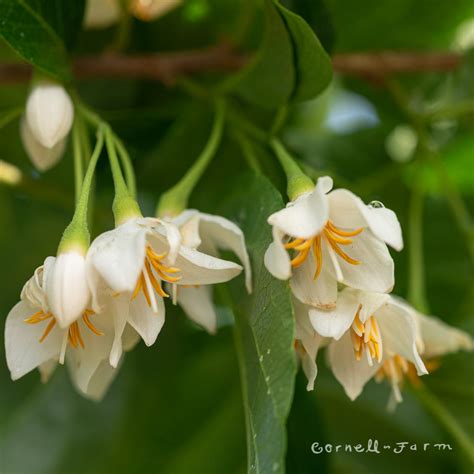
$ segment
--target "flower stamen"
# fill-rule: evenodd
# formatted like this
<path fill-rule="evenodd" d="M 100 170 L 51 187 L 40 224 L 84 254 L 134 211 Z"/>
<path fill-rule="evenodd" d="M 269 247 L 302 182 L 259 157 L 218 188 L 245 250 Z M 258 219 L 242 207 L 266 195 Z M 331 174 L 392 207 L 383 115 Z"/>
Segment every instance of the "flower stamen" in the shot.
<path fill-rule="evenodd" d="M 364 323 L 360 320 L 360 312 L 362 308 L 360 304 L 355 315 L 350 331 L 355 357 L 357 361 L 361 360 L 364 353 L 365 352 L 369 365 L 373 366 L 373 359 L 376 359 L 380 363 L 382 359 L 382 342 L 380 333 L 377 322 L 374 316 L 370 316 Z"/>
<path fill-rule="evenodd" d="M 173 275 L 181 271 L 179 268 L 167 266 L 161 262 L 166 258 L 167 254 L 159 254 L 155 253 L 149 244 L 146 249 L 146 255 L 144 261 L 144 266 L 140 275 L 137 280 L 136 285 L 131 297 L 131 301 L 135 299 L 142 290 L 149 307 L 150 306 L 155 306 L 154 294 L 150 294 L 152 287 L 161 298 L 170 297 L 163 289 L 159 280 L 165 281 L 169 283 L 177 283 L 182 277 L 178 275 L 174 276 Z M 156 279 L 155 272 L 159 279 Z"/>
<path fill-rule="evenodd" d="M 51 312 L 45 312 L 41 310 L 24 320 L 25 323 L 30 324 L 37 324 L 48 319 L 51 319 L 45 329 L 42 335 L 38 341 L 40 343 L 44 342 L 55 326 L 57 321 L 56 320 Z M 76 348 L 80 345 L 82 348 L 86 348 L 80 330 L 78 321 L 76 321 L 70 325 L 68 331 L 68 341 L 72 347 Z M 90 320 L 90 316 L 96 314 L 92 309 L 87 309 L 83 312 L 82 319 L 84 323 L 92 333 L 98 336 L 102 336 L 105 334 L 98 329 L 97 329 Z"/>
<path fill-rule="evenodd" d="M 352 231 L 346 231 L 341 229 L 328 220 L 322 232 L 316 236 L 308 239 L 295 238 L 284 245 L 285 249 L 290 250 L 294 250 L 298 253 L 291 261 L 291 266 L 296 269 L 304 263 L 310 252 L 311 248 L 313 249 L 313 256 L 316 268 L 313 279 L 316 280 L 321 273 L 323 261 L 322 252 L 322 236 L 335 252 L 340 257 L 348 263 L 352 265 L 358 265 L 362 262 L 351 257 L 340 248 L 341 245 L 349 245 L 353 243 L 352 237 L 359 235 L 363 230 L 363 228 L 359 228 Z"/>

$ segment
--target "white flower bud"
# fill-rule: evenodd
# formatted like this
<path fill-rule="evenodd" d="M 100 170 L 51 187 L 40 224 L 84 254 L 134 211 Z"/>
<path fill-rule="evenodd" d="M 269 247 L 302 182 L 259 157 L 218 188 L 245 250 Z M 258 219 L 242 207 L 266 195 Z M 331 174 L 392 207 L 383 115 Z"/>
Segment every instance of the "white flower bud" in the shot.
<path fill-rule="evenodd" d="M 41 143 L 38 142 L 29 127 L 27 121 L 23 118 L 20 124 L 20 133 L 23 145 L 26 152 L 36 169 L 40 171 L 45 171 L 53 167 L 62 157 L 65 151 L 66 139 L 60 140 L 56 145 L 51 148 L 44 147 Z"/>
<path fill-rule="evenodd" d="M 84 24 L 85 28 L 94 29 L 98 29 L 110 27 L 118 21 L 121 14 L 120 5 L 117 0 L 88 0 L 86 4 L 86 9 L 84 17 Z"/>
<path fill-rule="evenodd" d="M 26 119 L 29 127 L 36 140 L 43 146 L 47 148 L 52 148 L 62 140 L 69 132 L 73 123 L 74 111 L 72 102 L 69 96 L 63 87 L 59 84 L 49 81 L 42 80 L 34 86 L 28 98 L 26 106 Z"/>
<path fill-rule="evenodd" d="M 90 299 L 90 291 L 87 283 L 85 257 L 81 254 L 75 251 L 69 251 L 64 253 L 60 253 L 52 264 L 45 272 L 46 292 L 50 309 L 61 327 L 66 328 L 80 317 L 86 309 Z"/>

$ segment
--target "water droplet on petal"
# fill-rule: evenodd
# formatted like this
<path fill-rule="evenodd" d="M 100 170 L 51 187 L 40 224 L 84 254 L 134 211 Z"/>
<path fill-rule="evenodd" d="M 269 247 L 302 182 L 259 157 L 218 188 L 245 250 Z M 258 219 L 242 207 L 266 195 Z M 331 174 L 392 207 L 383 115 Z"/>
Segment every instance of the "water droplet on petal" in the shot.
<path fill-rule="evenodd" d="M 376 208 L 383 208 L 385 207 L 383 203 L 379 201 L 375 200 L 374 200 L 369 203 L 369 207 Z"/>

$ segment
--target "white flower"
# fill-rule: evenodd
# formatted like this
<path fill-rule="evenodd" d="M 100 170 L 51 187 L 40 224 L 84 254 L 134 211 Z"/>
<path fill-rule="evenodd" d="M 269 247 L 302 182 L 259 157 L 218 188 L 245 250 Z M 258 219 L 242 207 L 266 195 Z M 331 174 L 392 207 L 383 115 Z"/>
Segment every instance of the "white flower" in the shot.
<path fill-rule="evenodd" d="M 26 106 L 26 119 L 28 126 L 36 140 L 42 146 L 50 149 L 54 147 L 66 137 L 70 130 L 73 122 L 74 110 L 72 102 L 64 87 L 57 83 L 45 80 L 41 80 L 34 85 L 32 90 L 29 95 Z"/>
<path fill-rule="evenodd" d="M 31 161 L 38 171 L 45 171 L 53 167 L 62 157 L 64 153 L 66 145 L 66 140 L 65 138 L 59 141 L 51 148 L 43 146 L 36 138 L 30 129 L 26 120 L 23 117 L 20 123 L 20 134 L 24 148 Z"/>
<path fill-rule="evenodd" d="M 182 245 L 180 232 L 174 224 L 154 218 L 131 218 L 113 230 L 100 235 L 92 244 L 87 255 L 88 275 L 93 295 L 93 309 L 101 310 L 101 297 L 108 288 L 115 303 L 114 316 L 116 339 L 128 323 L 137 331 L 148 346 L 154 343 L 164 323 L 165 311 L 163 298 L 170 296 L 163 290 L 162 282 L 190 286 L 205 285 L 227 281 L 237 275 L 242 269 L 239 265 L 209 256 Z M 120 355 L 120 340 L 117 340 L 111 355 L 111 364 L 115 365 Z"/>
<path fill-rule="evenodd" d="M 311 308 L 308 313 L 312 326 L 321 336 L 335 338 L 328 348 L 329 363 L 336 378 L 343 386 L 347 395 L 352 401 L 360 394 L 367 381 L 372 378 L 385 362 L 397 355 L 413 363 L 419 375 L 427 374 L 427 371 L 417 349 L 417 334 L 416 323 L 411 312 L 388 294 L 372 293 L 346 288 L 339 295 L 336 309 L 328 311 Z"/>
<path fill-rule="evenodd" d="M 312 326 L 308 316 L 308 307 L 297 300 L 293 297 L 293 306 L 295 314 L 295 348 L 297 353 L 301 360 L 303 370 L 308 380 L 307 389 L 309 391 L 313 390 L 317 372 L 316 358 L 319 350 L 329 342 L 329 339 L 322 337 L 316 332 Z"/>
<path fill-rule="evenodd" d="M 435 317 L 425 315 L 417 311 L 401 298 L 395 297 L 396 302 L 413 316 L 416 326 L 416 342 L 418 350 L 426 366 L 430 372 L 438 367 L 437 357 L 462 350 L 472 351 L 474 347 L 474 342 L 470 335 L 463 331 L 449 325 Z M 376 381 L 387 379 L 392 387 L 392 391 L 388 406 L 392 411 L 402 400 L 401 390 L 406 377 L 415 385 L 419 385 L 418 375 L 412 363 L 399 355 L 392 358 L 385 361 L 383 365 L 376 375 Z"/>
<path fill-rule="evenodd" d="M 171 221 L 178 226 L 182 237 L 182 244 L 211 256 L 219 256 L 219 250 L 229 250 L 237 255 L 245 270 L 245 282 L 248 293 L 252 292 L 252 278 L 249 258 L 246 248 L 244 235 L 240 228 L 232 222 L 220 216 L 212 215 L 190 209 L 183 212 Z M 202 326 L 211 334 L 215 333 L 217 326 L 217 317 L 212 298 L 212 287 L 208 285 L 201 285 L 193 287 L 180 285 L 177 292 L 177 301 L 191 320 Z"/>
<path fill-rule="evenodd" d="M 333 183 L 330 177 L 321 177 L 318 181 L 313 191 L 303 194 L 285 208 L 271 215 L 267 220 L 273 227 L 273 242 L 269 247 L 265 255 L 265 266 L 276 277 L 284 280 L 291 277 L 291 285 L 293 293 L 301 302 L 313 306 L 327 309 L 335 306 L 337 295 L 337 282 L 358 289 L 377 292 L 390 292 L 394 284 L 394 265 L 385 243 L 400 251 L 403 246 L 400 225 L 394 212 L 380 205 L 365 205 L 359 198 L 345 188 L 331 191 Z M 291 260 L 288 251 L 296 252 Z"/>
<path fill-rule="evenodd" d="M 5 329 L 5 343 L 7 362 L 13 381 L 18 379 L 36 368 L 40 369 L 42 381 L 46 381 L 58 363 L 63 364 L 66 359 L 74 383 L 81 393 L 92 398 L 100 398 L 116 373 L 110 369 L 105 369 L 104 365 L 109 357 L 114 337 L 112 319 L 108 311 L 96 315 L 91 309 L 85 309 L 78 320 L 63 329 L 58 323 L 58 319 L 49 305 L 45 284 L 46 267 L 55 263 L 47 260 L 45 266 L 39 267 L 23 289 L 20 302 L 16 304 L 7 317 Z"/>
<path fill-rule="evenodd" d="M 90 301 L 91 294 L 87 283 L 86 272 L 86 261 L 84 255 L 78 251 L 71 250 L 69 251 L 60 253 L 57 257 L 48 257 L 45 262 L 44 267 L 44 288 L 46 292 L 49 306 L 57 321 L 61 328 L 65 328 L 69 326 L 82 315 Z"/>

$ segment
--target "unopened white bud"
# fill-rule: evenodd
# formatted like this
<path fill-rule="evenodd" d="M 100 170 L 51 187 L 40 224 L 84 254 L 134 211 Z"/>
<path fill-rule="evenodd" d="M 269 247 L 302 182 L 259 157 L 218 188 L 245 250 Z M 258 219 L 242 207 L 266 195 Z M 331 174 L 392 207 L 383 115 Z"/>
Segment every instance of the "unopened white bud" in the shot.
<path fill-rule="evenodd" d="M 95 29 L 107 28 L 118 22 L 121 14 L 120 4 L 119 4 L 118 0 L 88 0 L 86 4 L 86 9 L 84 17 L 84 28 Z"/>
<path fill-rule="evenodd" d="M 74 115 L 74 110 L 72 102 L 67 92 L 60 84 L 50 81 L 42 80 L 35 84 L 28 98 L 26 106 L 26 120 L 31 131 L 38 142 L 43 146 L 47 148 L 52 148 L 65 138 L 72 126 Z"/>
<path fill-rule="evenodd" d="M 44 147 L 41 143 L 38 142 L 29 127 L 27 121 L 23 118 L 20 124 L 20 133 L 23 145 L 26 152 L 36 169 L 40 171 L 45 171 L 53 167 L 62 157 L 64 153 L 66 144 L 66 140 L 65 138 L 59 141 L 56 145 L 51 148 Z"/>
<path fill-rule="evenodd" d="M 80 317 L 81 317 L 86 309 L 90 299 L 90 291 L 87 283 L 86 272 L 85 256 L 78 252 L 71 250 L 71 251 L 60 253 L 45 272 L 46 287 L 46 292 L 50 309 L 61 327 L 66 328 Z"/>

